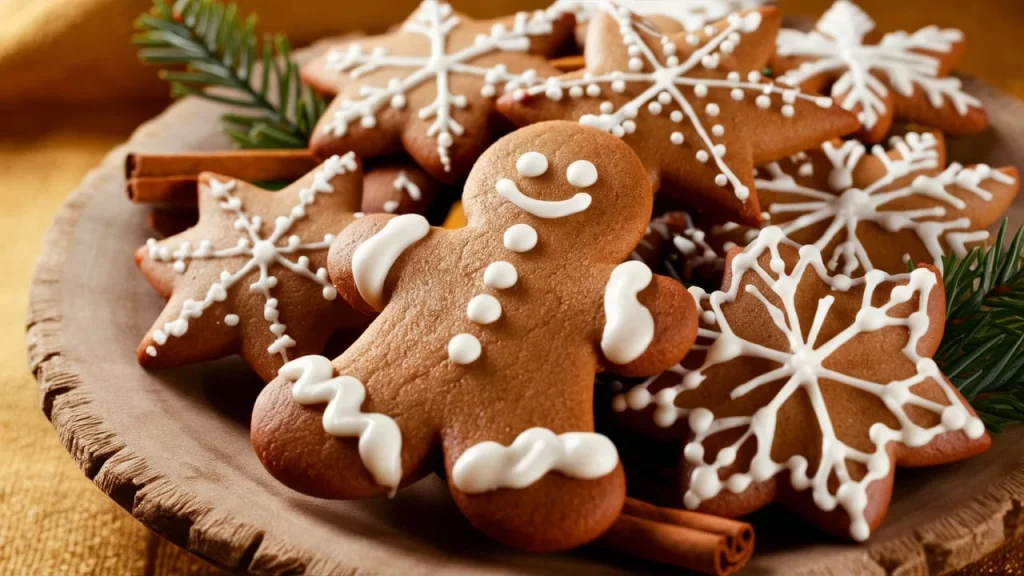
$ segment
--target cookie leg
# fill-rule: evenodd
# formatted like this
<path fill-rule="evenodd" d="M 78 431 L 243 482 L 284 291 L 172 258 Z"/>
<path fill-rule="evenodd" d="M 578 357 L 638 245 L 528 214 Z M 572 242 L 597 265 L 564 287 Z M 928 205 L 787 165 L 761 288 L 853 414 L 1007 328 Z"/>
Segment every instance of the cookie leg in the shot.
<path fill-rule="evenodd" d="M 368 442 L 364 450 L 360 450 L 361 438 L 356 435 L 334 436 L 324 430 L 325 403 L 302 405 L 293 398 L 293 380 L 279 377 L 266 386 L 257 400 L 252 414 L 251 439 L 256 453 L 267 470 L 277 479 L 294 490 L 317 497 L 336 499 L 356 499 L 392 493 L 398 487 L 386 485 L 385 473 L 387 450 L 397 448 L 390 438 L 378 436 Z M 429 472 L 428 459 L 433 448 L 428 435 L 419 435 L 419 441 L 402 432 L 400 447 L 400 486 L 408 485 L 422 478 Z M 420 429 L 418 423 L 397 417 L 393 422 L 398 426 L 394 432 Z M 379 434 L 387 422 L 378 420 L 369 425 Z M 372 409 L 368 398 L 362 405 L 364 412 L 370 414 Z"/>
<path fill-rule="evenodd" d="M 548 455 L 543 455 L 543 440 L 530 446 L 522 445 L 520 450 L 513 451 L 496 443 L 485 443 L 491 450 L 480 459 L 475 475 L 468 474 L 460 459 L 473 449 L 464 439 L 446 439 L 442 432 L 447 476 L 453 499 L 472 525 L 493 539 L 513 547 L 540 552 L 548 552 L 569 549 L 588 543 L 603 534 L 620 515 L 625 499 L 625 476 L 621 465 L 615 460 L 611 471 L 591 479 L 572 478 L 559 471 L 543 472 Z M 538 479 L 521 488 L 503 487 L 481 490 L 490 486 L 515 484 L 532 475 L 541 475 Z M 563 457 L 561 464 L 567 468 L 572 468 Z"/>

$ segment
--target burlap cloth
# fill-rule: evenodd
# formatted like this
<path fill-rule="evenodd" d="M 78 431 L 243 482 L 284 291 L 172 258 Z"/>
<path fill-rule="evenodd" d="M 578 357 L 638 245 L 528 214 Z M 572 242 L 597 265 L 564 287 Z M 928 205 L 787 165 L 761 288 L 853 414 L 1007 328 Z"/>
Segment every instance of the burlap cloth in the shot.
<path fill-rule="evenodd" d="M 26 367 L 24 321 L 29 282 L 45 229 L 67 194 L 112 146 L 125 139 L 137 124 L 160 111 L 163 87 L 150 80 L 140 93 L 131 87 L 153 73 L 132 68 L 128 22 L 149 0 L 0 0 L 0 103 L 0 146 L 0 575 L 207 575 L 221 572 L 155 536 L 95 488 L 72 462 L 39 409 L 36 383 Z M 957 0 L 860 0 L 887 29 L 932 23 L 963 27 L 972 45 L 962 68 L 1019 97 L 1024 97 L 1024 61 L 1015 47 L 1024 27 L 1024 5 L 1018 0 L 986 0 L 980 3 Z M 242 10 L 258 8 L 268 28 L 290 31 L 304 40 L 323 32 L 324 12 L 335 22 L 350 20 L 377 25 L 397 20 L 413 1 L 378 3 L 242 0 Z M 1024 574 L 1024 543 L 1019 542 L 964 570 L 959 575 Z M 783 7 L 796 14 L 819 14 L 829 0 L 782 0 Z M 42 100 L 73 100 L 79 95 L 101 103 L 82 106 L 37 104 Z M 515 0 L 480 3 L 487 12 L 503 9 Z M 117 70 L 116 81 L 88 83 L 88 78 L 105 77 L 103 70 Z M 141 104 L 124 103 L 141 95 L 151 96 Z M 338 9 L 359 4 L 374 10 Z M 347 29 L 340 22 L 331 34 Z"/>

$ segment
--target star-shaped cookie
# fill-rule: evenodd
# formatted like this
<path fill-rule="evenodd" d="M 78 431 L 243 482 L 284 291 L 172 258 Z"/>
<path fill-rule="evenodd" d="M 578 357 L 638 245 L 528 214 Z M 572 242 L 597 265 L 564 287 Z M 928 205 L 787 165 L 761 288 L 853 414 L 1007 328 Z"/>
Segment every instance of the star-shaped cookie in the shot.
<path fill-rule="evenodd" d="M 814 31 L 808 33 L 787 29 L 779 31 L 777 55 L 771 66 L 780 74 L 779 81 L 816 92 L 827 89 L 842 107 L 856 113 L 862 126 L 858 136 L 868 143 L 879 143 L 889 132 L 895 119 L 931 126 L 951 134 L 975 133 L 987 128 L 987 118 L 979 100 L 963 91 L 961 80 L 949 76 L 966 49 L 964 34 L 959 30 L 928 26 L 913 33 L 893 32 L 878 38 L 874 22 L 861 8 L 846 0 L 838 0 L 823 14 Z"/>
<path fill-rule="evenodd" d="M 270 192 L 231 178 L 203 172 L 199 178 L 199 224 L 179 234 L 160 241 L 151 239 L 136 254 L 136 263 L 153 287 L 169 301 L 138 347 L 138 363 L 147 368 L 164 368 L 203 362 L 238 352 L 266 382 L 274 378 L 281 366 L 291 358 L 320 353 L 334 332 L 344 329 L 361 330 L 369 321 L 338 298 L 325 267 L 328 249 L 335 236 L 356 218 L 360 203 L 362 172 L 354 154 L 330 157 L 317 169 L 280 192 Z"/>
<path fill-rule="evenodd" d="M 661 34 L 622 6 L 609 5 L 597 13 L 591 21 L 585 51 L 586 69 L 549 79 L 540 85 L 515 91 L 499 99 L 498 109 L 519 126 L 552 119 L 576 120 L 619 136 L 638 153 L 648 170 L 655 188 L 690 206 L 718 213 L 722 217 L 750 224 L 759 223 L 761 213 L 753 180 L 754 166 L 781 158 L 858 129 L 855 116 L 834 105 L 829 97 L 807 95 L 794 88 L 778 86 L 762 78 L 759 71 L 770 61 L 781 14 L 771 7 L 734 14 L 696 33 Z"/>
<path fill-rule="evenodd" d="M 744 251 L 730 252 L 722 291 L 707 294 L 698 288 L 690 288 L 703 307 L 698 344 L 679 368 L 648 380 L 615 399 L 613 407 L 631 427 L 643 429 L 643 419 L 654 435 L 683 437 L 680 482 L 685 506 L 725 516 L 744 515 L 778 500 L 823 529 L 863 542 L 883 520 L 890 500 L 895 466 L 937 465 L 973 456 L 987 449 L 991 442 L 984 425 L 931 358 L 941 342 L 945 320 L 945 295 L 937 269 L 925 264 L 909 273 L 891 276 L 876 270 L 859 279 L 830 275 L 817 248 L 792 244 L 777 227 L 769 227 Z"/>
<path fill-rule="evenodd" d="M 951 252 L 964 256 L 971 247 L 989 241 L 990 233 L 985 229 L 1000 219 L 1015 199 L 1019 188 L 1019 174 L 1014 167 L 994 168 L 984 165 L 945 164 L 945 143 L 941 133 L 912 133 L 890 139 L 888 151 L 877 145 L 869 148 L 857 141 L 833 141 L 796 156 L 760 168 L 756 181 L 766 222 L 780 227 L 792 241 L 817 247 L 823 253 L 828 269 L 849 276 L 861 276 L 874 268 L 894 274 L 907 270 L 907 262 L 929 263 L 942 270 L 944 254 Z M 758 234 L 756 230 L 728 225 L 711 227 L 708 237 L 713 246 L 729 240 L 741 245 Z"/>
<path fill-rule="evenodd" d="M 503 92 L 530 85 L 559 71 L 546 63 L 572 35 L 572 18 L 556 10 L 521 13 L 496 20 L 476 21 L 453 11 L 450 5 L 434 0 L 425 0 L 396 32 L 358 41 L 331 50 L 302 69 L 302 78 L 322 92 L 338 94 L 316 127 L 309 146 L 319 157 L 351 150 L 366 159 L 404 150 L 436 179 L 449 184 L 464 178 L 475 160 L 499 136 L 501 127 L 494 109 L 494 99 Z"/>

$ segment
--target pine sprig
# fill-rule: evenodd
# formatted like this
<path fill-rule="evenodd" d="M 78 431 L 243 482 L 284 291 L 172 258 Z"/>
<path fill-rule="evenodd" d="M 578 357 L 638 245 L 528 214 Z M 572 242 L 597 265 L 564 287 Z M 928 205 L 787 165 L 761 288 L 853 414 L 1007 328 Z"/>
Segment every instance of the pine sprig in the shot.
<path fill-rule="evenodd" d="M 178 0 L 171 6 L 162 0 L 154 0 L 153 8 L 139 17 L 135 24 L 140 32 L 133 37 L 133 43 L 140 47 L 139 56 L 144 63 L 161 66 L 160 76 L 170 82 L 172 97 L 195 96 L 222 103 L 255 110 L 254 114 L 225 114 L 222 118 L 225 124 L 224 131 L 240 148 L 300 148 L 306 146 L 313 128 L 326 107 L 325 101 L 299 79 L 298 64 L 292 60 L 287 39 L 282 35 L 266 35 L 259 47 L 255 31 L 256 15 L 242 19 L 235 4 L 225 4 L 216 0 Z"/>
<path fill-rule="evenodd" d="M 946 374 L 989 426 L 995 430 L 1024 422 L 1024 228 L 1018 230 L 1007 248 L 1005 243 L 1007 225 L 1004 221 L 994 244 L 984 248 L 976 248 L 965 257 L 948 254 L 944 261 L 944 279 L 947 301 L 947 318 L 944 338 L 935 358 Z"/>

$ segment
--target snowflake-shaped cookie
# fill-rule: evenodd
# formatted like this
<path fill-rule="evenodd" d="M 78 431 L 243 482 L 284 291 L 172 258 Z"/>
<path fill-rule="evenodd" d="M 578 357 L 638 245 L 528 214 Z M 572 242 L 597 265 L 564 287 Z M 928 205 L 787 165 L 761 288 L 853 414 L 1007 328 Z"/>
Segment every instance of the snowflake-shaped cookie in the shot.
<path fill-rule="evenodd" d="M 725 265 L 724 252 L 736 245 L 728 242 L 725 247 L 712 245 L 706 232 L 696 225 L 689 213 L 672 210 L 652 220 L 643 239 L 631 255 L 631 259 L 642 261 L 655 271 L 669 275 L 678 280 L 687 284 L 695 283 L 699 285 L 712 284 L 716 286 L 720 285 L 721 275 Z"/>
<path fill-rule="evenodd" d="M 398 31 L 334 49 L 302 69 L 303 78 L 324 92 L 338 94 L 320 121 L 311 140 L 311 148 L 321 156 L 351 149 L 364 158 L 374 158 L 403 148 L 436 179 L 450 183 L 464 178 L 473 162 L 494 139 L 493 99 L 501 93 L 538 82 L 538 78 L 559 73 L 546 61 L 571 34 L 570 21 L 556 11 L 535 11 L 491 21 L 475 21 L 453 11 L 450 5 L 434 0 L 424 0 Z"/>
<path fill-rule="evenodd" d="M 759 72 L 770 59 L 781 16 L 774 7 L 734 14 L 698 32 L 664 35 L 643 23 L 624 6 L 605 5 L 590 22 L 589 41 L 585 50 L 586 68 L 510 94 L 499 100 L 499 110 L 519 125 L 552 119 L 571 119 L 610 132 L 630 144 L 648 167 L 655 185 L 683 202 L 747 223 L 758 223 L 760 214 L 752 176 L 754 165 L 781 158 L 856 129 L 857 120 L 822 96 L 812 96 L 762 79 Z"/>
<path fill-rule="evenodd" d="M 726 17 L 731 13 L 765 4 L 764 0 L 618 0 L 616 4 L 627 7 L 635 13 L 650 17 L 662 17 L 672 20 L 687 32 L 698 32 L 707 25 Z M 578 24 L 587 24 L 602 5 L 599 0 L 558 0 L 551 6 L 555 9 L 572 12 Z"/>
<path fill-rule="evenodd" d="M 889 131 L 894 118 L 936 127 L 946 133 L 973 133 L 983 130 L 988 123 L 980 101 L 962 90 L 962 82 L 957 78 L 948 76 L 960 59 L 965 49 L 964 34 L 959 30 L 929 26 L 912 33 L 900 31 L 887 34 L 876 43 L 868 43 L 876 23 L 861 9 L 848 0 L 837 0 L 818 22 L 816 30 L 808 33 L 789 29 L 781 30 L 778 36 L 777 60 L 772 65 L 781 74 L 779 81 L 814 91 L 830 86 L 832 95 L 843 108 L 857 113 L 862 126 L 861 137 L 869 143 L 880 142 Z"/>
<path fill-rule="evenodd" d="M 991 237 L 986 228 L 1001 218 L 1016 197 L 1020 178 L 1015 167 L 994 169 L 986 165 L 963 166 L 954 162 L 944 169 L 945 142 L 939 133 L 910 133 L 903 137 L 892 137 L 888 151 L 879 146 L 869 148 L 856 141 L 825 143 L 822 147 L 761 168 L 756 182 L 767 222 L 778 226 L 795 242 L 816 246 L 825 256 L 828 269 L 856 277 L 876 268 L 893 274 L 906 270 L 908 260 L 933 264 L 941 270 L 944 254 L 951 251 L 963 257 L 971 246 L 986 242 Z M 710 229 L 713 244 L 727 238 L 740 244 L 758 233 L 733 224 Z"/>
<path fill-rule="evenodd" d="M 908 274 L 890 275 L 876 270 L 859 279 L 831 275 L 818 248 L 792 244 L 778 227 L 766 228 L 744 252 L 731 252 L 722 291 L 707 294 L 698 288 L 690 289 L 703 307 L 699 344 L 680 368 L 647 381 L 616 398 L 613 408 L 618 412 L 645 411 L 660 429 L 678 428 L 686 437 L 681 472 L 685 506 L 730 516 L 750 513 L 777 498 L 825 529 L 864 541 L 885 517 L 896 464 L 915 466 L 952 462 L 984 451 L 991 443 L 984 426 L 931 358 L 943 336 L 945 301 L 941 279 L 936 269 L 925 264 Z"/>
<path fill-rule="evenodd" d="M 339 328 L 364 326 L 367 322 L 338 298 L 325 267 L 328 249 L 336 234 L 356 217 L 362 173 L 353 153 L 331 157 L 313 172 L 280 192 L 272 193 L 243 182 L 208 173 L 200 175 L 198 225 L 162 241 L 152 239 L 135 254 L 138 265 L 153 287 L 168 299 L 168 304 L 138 348 L 138 361 L 147 368 L 171 367 L 215 359 L 237 351 L 268 382 L 289 358 L 322 351 L 327 339 Z"/>

